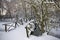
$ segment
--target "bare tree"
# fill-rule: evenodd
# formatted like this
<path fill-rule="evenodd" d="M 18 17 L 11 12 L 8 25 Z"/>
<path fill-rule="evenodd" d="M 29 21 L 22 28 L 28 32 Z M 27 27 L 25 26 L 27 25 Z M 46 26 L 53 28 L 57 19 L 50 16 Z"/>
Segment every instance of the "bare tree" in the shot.
<path fill-rule="evenodd" d="M 37 23 L 38 23 L 40 27 L 39 27 L 43 34 L 45 32 L 44 27 L 46 27 L 47 23 L 49 19 L 50 15 L 48 12 L 48 11 L 47 7 L 48 8 L 47 4 L 44 3 L 44 0 L 41 0 L 41 2 L 39 1 L 37 1 L 37 4 L 34 0 L 30 2 L 26 2 L 29 3 L 31 5 L 32 9 L 32 10 L 34 14 L 33 14 Z"/>

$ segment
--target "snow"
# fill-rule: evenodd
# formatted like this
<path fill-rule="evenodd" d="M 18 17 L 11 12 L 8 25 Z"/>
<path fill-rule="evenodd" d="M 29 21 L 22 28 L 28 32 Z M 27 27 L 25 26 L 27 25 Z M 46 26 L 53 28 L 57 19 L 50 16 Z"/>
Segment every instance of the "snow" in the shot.
<path fill-rule="evenodd" d="M 32 35 L 31 40 L 60 40 L 60 39 L 58 39 L 49 35 L 48 36 L 45 32 L 43 35 L 39 37 L 34 37 L 36 36 L 33 37 Z"/>
<path fill-rule="evenodd" d="M 49 36 L 50 35 L 60 38 L 60 28 L 56 28 L 55 30 L 54 28 L 50 30 L 52 31 L 49 32 Z"/>
<path fill-rule="evenodd" d="M 52 36 L 48 35 L 45 33 L 41 36 L 39 37 L 31 35 L 28 39 L 27 37 L 25 28 L 27 24 L 28 25 L 31 21 L 26 22 L 28 23 L 24 23 L 24 25 L 19 25 L 19 27 L 18 27 L 13 30 L 8 32 L 3 32 L 5 31 L 1 32 L 0 30 L 0 40 L 60 40 L 60 39 L 57 38 Z M 2 25 L 1 24 L 5 23 L 3 22 L 1 23 L 0 21 L 0 28 Z M 33 19 L 32 21 L 34 21 Z"/>
<path fill-rule="evenodd" d="M 60 35 L 60 29 L 52 29 L 51 32 L 53 32 L 55 34 Z"/>

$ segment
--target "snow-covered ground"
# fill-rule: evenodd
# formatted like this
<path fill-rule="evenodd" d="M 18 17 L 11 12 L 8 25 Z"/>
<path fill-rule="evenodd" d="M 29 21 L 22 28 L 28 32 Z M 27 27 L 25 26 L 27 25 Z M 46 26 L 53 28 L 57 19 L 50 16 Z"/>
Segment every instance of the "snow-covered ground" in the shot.
<path fill-rule="evenodd" d="M 27 24 L 28 26 L 28 22 L 29 23 L 32 21 L 28 21 L 27 23 L 24 23 L 24 25 L 20 25 L 20 26 L 13 30 L 8 32 L 6 32 L 2 31 L 4 32 L 0 31 L 0 40 L 60 40 L 60 39 L 49 35 L 46 34 L 48 33 L 44 33 L 43 35 L 39 37 L 31 35 L 28 39 L 27 37 L 25 28 Z M 5 22 L 0 22 L 0 25 L 1 29 L 5 29 L 2 27 L 2 24 Z"/>
<path fill-rule="evenodd" d="M 49 33 L 49 35 L 56 36 L 54 37 L 60 38 L 60 28 L 56 28 L 55 30 L 53 27 Z"/>

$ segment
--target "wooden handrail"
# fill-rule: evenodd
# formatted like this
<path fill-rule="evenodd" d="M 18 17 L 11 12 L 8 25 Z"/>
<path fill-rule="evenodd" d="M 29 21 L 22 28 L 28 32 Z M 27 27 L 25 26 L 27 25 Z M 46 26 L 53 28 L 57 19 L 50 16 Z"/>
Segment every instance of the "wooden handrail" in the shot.
<path fill-rule="evenodd" d="M 2 24 L 5 26 L 5 32 L 7 32 L 10 28 L 10 27 L 14 27 L 16 26 L 6 24 Z M 7 26 L 11 26 L 8 28 L 7 27 Z"/>

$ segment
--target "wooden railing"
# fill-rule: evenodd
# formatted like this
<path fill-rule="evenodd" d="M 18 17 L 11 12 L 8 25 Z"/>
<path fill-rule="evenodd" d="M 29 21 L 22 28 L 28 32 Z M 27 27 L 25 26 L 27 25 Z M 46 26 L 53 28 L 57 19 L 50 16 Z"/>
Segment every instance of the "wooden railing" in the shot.
<path fill-rule="evenodd" d="M 15 22 L 14 25 L 13 24 L 10 23 L 10 24 L 7 24 L 5 23 L 5 24 L 3 24 L 5 28 L 4 30 L 5 30 L 5 32 L 8 32 L 11 27 L 16 28 L 17 26 L 16 27 L 17 23 Z M 10 24 L 12 24 L 10 25 Z M 8 27 L 8 26 L 10 26 Z"/>

